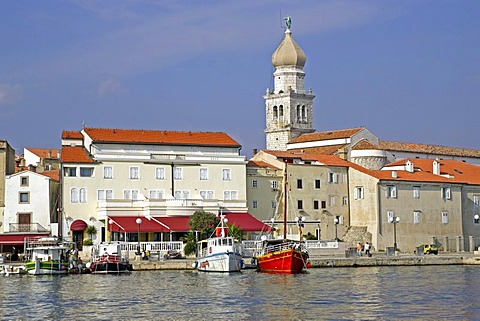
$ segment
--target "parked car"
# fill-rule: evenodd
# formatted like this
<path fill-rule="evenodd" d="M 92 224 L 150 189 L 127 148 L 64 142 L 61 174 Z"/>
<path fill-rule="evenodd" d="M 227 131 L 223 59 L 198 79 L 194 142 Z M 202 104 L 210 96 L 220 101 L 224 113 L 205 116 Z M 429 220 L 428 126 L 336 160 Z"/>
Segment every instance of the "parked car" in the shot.
<path fill-rule="evenodd" d="M 438 253 L 438 249 L 436 245 L 434 244 L 424 244 L 419 246 L 420 252 L 422 248 L 423 249 L 423 253 L 426 254 L 432 254 L 437 255 Z"/>

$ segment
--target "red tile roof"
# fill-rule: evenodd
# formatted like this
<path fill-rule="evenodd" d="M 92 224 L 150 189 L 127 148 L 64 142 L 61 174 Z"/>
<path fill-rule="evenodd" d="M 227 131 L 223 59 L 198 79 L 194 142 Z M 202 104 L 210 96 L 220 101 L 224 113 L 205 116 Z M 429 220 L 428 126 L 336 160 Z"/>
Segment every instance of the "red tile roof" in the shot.
<path fill-rule="evenodd" d="M 247 165 L 247 166 L 254 167 L 266 168 L 275 169 L 281 169 L 271 164 L 261 161 L 249 161 Z"/>
<path fill-rule="evenodd" d="M 45 171 L 38 174 L 40 174 L 46 176 L 56 181 L 59 181 L 60 179 L 60 171 L 58 170 L 48 170 L 50 171 Z"/>
<path fill-rule="evenodd" d="M 76 147 L 68 146 L 63 146 L 62 149 L 61 157 L 61 161 L 65 163 L 94 163 L 93 159 L 90 156 L 84 148 L 83 146 L 74 146 Z"/>
<path fill-rule="evenodd" d="M 39 148 L 25 148 L 29 151 L 41 158 L 60 158 L 60 153 L 59 149 Z"/>
<path fill-rule="evenodd" d="M 308 153 L 298 153 L 287 151 L 264 150 L 264 152 L 272 155 L 278 158 L 290 159 L 295 158 L 300 159 L 303 161 L 315 161 L 328 166 L 350 166 L 351 163 L 338 157 L 339 156 Z"/>
<path fill-rule="evenodd" d="M 380 149 L 390 151 L 413 152 L 428 154 L 447 155 L 453 156 L 468 157 L 480 157 L 480 150 L 472 149 L 461 148 L 432 145 L 409 143 L 397 142 L 383 141 L 379 142 Z"/>
<path fill-rule="evenodd" d="M 70 131 L 64 130 L 62 133 L 62 139 L 83 139 L 83 136 L 81 132 L 77 131 Z"/>
<path fill-rule="evenodd" d="M 364 127 L 357 127 L 357 128 L 337 130 L 331 131 L 317 132 L 304 134 L 300 136 L 289 143 L 294 143 L 309 142 L 314 141 L 329 140 L 343 138 L 347 138 L 351 137 L 355 134 L 364 129 Z"/>
<path fill-rule="evenodd" d="M 297 149 L 289 149 L 289 151 L 293 151 L 292 152 L 309 154 L 313 153 L 314 154 L 333 155 L 337 154 L 339 150 L 339 149 L 349 146 L 345 144 L 340 144 L 342 145 L 333 145 L 317 147 L 312 147 Z"/>
<path fill-rule="evenodd" d="M 376 150 L 380 149 L 378 145 L 375 145 L 365 139 L 363 139 L 360 141 L 351 148 L 353 150 L 370 150 L 374 149 Z"/>
<path fill-rule="evenodd" d="M 211 146 L 236 147 L 241 147 L 241 145 L 226 134 L 222 132 L 191 132 L 171 131 L 149 130 L 121 129 L 93 128 L 85 128 L 84 131 L 94 142 L 117 143 L 133 143 L 150 144 L 173 145 Z"/>

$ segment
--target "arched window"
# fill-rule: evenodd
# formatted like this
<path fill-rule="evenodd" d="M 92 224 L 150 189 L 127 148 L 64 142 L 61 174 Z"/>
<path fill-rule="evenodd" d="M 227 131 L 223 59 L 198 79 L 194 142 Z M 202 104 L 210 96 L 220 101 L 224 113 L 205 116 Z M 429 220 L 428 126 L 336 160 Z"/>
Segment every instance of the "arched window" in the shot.
<path fill-rule="evenodd" d="M 71 191 L 70 196 L 71 194 L 71 203 L 77 203 L 78 201 L 78 192 L 76 188 L 72 188 Z"/>
<path fill-rule="evenodd" d="M 296 120 L 297 122 L 301 122 L 301 114 L 300 105 L 297 105 L 296 108 Z"/>
<path fill-rule="evenodd" d="M 283 105 L 280 105 L 279 108 L 279 117 L 282 118 L 283 118 L 283 113 L 284 115 L 283 110 Z"/>
<path fill-rule="evenodd" d="M 278 108 L 279 107 L 275 106 L 273 108 L 273 120 L 277 120 L 278 118 Z"/>
<path fill-rule="evenodd" d="M 307 118 L 305 105 L 303 105 L 302 108 L 301 112 L 302 116 L 302 120 L 303 122 L 307 122 Z"/>
<path fill-rule="evenodd" d="M 85 188 L 81 188 L 79 191 L 79 202 L 82 203 L 86 203 L 86 190 Z"/>

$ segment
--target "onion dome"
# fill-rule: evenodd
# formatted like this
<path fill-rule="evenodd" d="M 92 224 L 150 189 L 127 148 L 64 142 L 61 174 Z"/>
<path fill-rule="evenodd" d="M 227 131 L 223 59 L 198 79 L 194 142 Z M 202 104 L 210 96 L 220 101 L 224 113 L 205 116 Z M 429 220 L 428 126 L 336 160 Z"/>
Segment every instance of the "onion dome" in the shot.
<path fill-rule="evenodd" d="M 285 37 L 276 50 L 272 56 L 272 63 L 275 68 L 283 66 L 294 66 L 302 70 L 306 62 L 306 57 L 303 51 L 293 39 L 291 35 L 291 32 L 288 28 L 285 33 Z"/>

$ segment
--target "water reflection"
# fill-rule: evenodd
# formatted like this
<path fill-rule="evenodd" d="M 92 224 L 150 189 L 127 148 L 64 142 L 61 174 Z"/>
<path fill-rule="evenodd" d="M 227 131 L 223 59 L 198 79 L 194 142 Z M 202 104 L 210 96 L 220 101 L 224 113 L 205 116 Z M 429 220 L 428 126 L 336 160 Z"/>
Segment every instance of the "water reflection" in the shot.
<path fill-rule="evenodd" d="M 480 267 L 450 266 L 430 266 L 426 267 L 383 267 L 312 269 L 308 274 L 290 275 L 260 274 L 251 270 L 233 274 L 212 274 L 183 271 L 135 272 L 130 275 L 116 276 L 90 275 L 62 276 L 12 276 L 0 278 L 1 297 L 0 310 L 0 320 L 80 319 L 111 320 L 145 319 L 182 320 L 228 319 L 234 320 L 381 320 L 424 319 L 473 320 L 480 319 L 480 285 L 478 279 Z"/>

